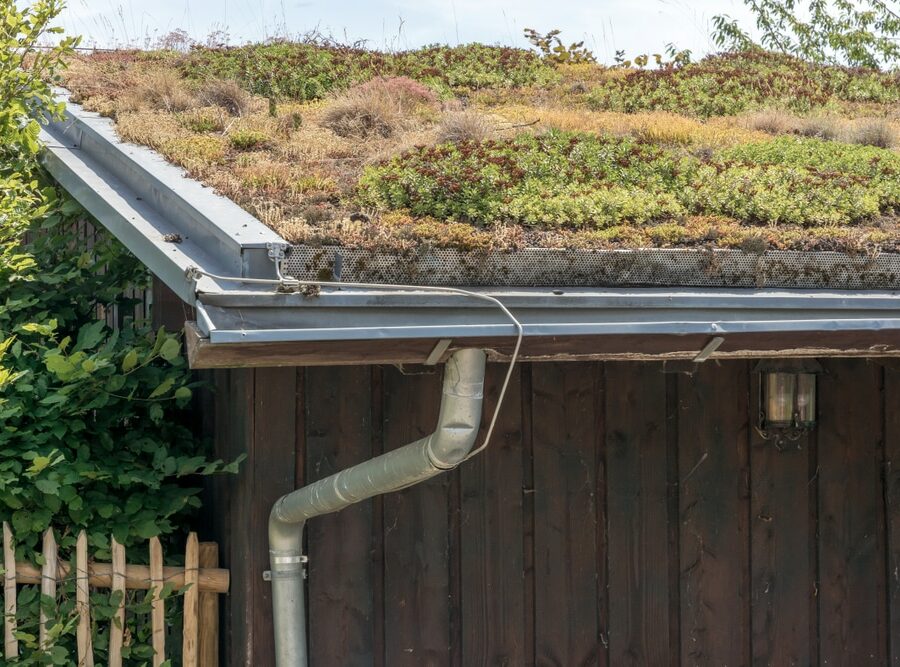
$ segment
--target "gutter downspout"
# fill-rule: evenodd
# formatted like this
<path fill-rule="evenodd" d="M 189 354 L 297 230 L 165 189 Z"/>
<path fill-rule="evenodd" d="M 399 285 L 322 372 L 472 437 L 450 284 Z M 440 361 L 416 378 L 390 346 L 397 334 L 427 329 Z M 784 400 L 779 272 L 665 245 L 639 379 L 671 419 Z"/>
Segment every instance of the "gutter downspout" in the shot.
<path fill-rule="evenodd" d="M 481 421 L 485 364 L 485 353 L 478 349 L 465 349 L 453 353 L 446 363 L 438 425 L 433 433 L 417 441 L 332 475 L 281 497 L 273 506 L 269 520 L 269 541 L 275 640 L 276 667 L 308 667 L 304 592 L 305 558 L 302 553 L 303 530 L 307 519 L 343 509 L 352 504 L 374 496 L 403 489 L 455 468 L 468 457 L 474 445 Z"/>

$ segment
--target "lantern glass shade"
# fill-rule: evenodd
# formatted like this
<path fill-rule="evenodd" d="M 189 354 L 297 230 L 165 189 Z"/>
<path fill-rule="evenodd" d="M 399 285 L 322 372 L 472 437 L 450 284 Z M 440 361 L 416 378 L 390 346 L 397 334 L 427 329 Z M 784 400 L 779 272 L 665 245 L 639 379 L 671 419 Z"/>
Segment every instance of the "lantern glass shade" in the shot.
<path fill-rule="evenodd" d="M 769 372 L 764 375 L 765 381 L 765 420 L 767 427 L 786 428 L 791 426 L 794 422 L 795 392 L 797 388 L 797 382 L 798 374 L 779 372 Z M 815 387 L 813 375 L 813 389 Z"/>
<path fill-rule="evenodd" d="M 796 376 L 796 411 L 797 425 L 803 427 L 813 427 L 816 417 L 816 378 L 815 374 L 809 373 L 799 373 Z"/>

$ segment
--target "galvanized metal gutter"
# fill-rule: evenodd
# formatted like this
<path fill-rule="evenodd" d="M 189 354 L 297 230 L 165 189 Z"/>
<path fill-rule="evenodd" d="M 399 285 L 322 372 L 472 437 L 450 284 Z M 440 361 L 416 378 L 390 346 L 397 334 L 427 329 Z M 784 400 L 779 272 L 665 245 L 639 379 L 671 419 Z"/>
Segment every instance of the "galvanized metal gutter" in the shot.
<path fill-rule="evenodd" d="M 712 334 L 802 331 L 900 330 L 900 299 L 896 292 L 849 293 L 805 290 L 589 289 L 523 289 L 484 290 L 502 301 L 524 325 L 526 336 L 575 336 L 613 334 L 649 335 L 705 333 Z M 321 291 L 315 298 L 296 294 L 269 294 L 249 292 L 208 293 L 199 295 L 197 307 L 199 328 L 211 343 L 427 338 L 432 336 L 454 338 L 508 336 L 514 332 L 511 323 L 489 304 L 466 300 L 454 295 L 348 289 Z"/>

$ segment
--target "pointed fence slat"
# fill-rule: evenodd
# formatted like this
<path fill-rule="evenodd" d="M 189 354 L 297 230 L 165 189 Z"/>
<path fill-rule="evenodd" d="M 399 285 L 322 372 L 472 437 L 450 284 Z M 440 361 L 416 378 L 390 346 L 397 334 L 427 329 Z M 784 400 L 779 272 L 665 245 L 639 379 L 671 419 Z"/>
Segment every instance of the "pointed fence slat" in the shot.
<path fill-rule="evenodd" d="M 153 598 L 151 604 L 152 643 L 154 651 L 153 667 L 159 667 L 165 660 L 165 602 L 161 597 L 162 589 L 164 585 L 163 572 L 163 553 L 159 537 L 155 537 L 150 540 L 149 548 L 151 585 L 153 590 Z"/>
<path fill-rule="evenodd" d="M 184 667 L 198 667 L 198 635 L 199 589 L 199 548 L 197 534 L 192 531 L 188 537 L 185 554 L 185 584 L 187 588 L 184 594 L 183 647 L 182 654 L 182 663 Z"/>
<path fill-rule="evenodd" d="M 76 606 L 78 615 L 77 638 L 78 667 L 94 667 L 90 613 L 87 535 L 83 529 L 78 536 L 76 544 L 76 562 L 75 566 L 76 582 Z"/>
<path fill-rule="evenodd" d="M 48 622 L 45 597 L 51 598 L 53 602 L 52 609 L 56 608 L 55 604 L 57 587 L 58 563 L 58 548 L 52 528 L 48 528 L 45 532 L 43 538 L 43 555 L 45 560 L 42 571 L 42 577 L 40 586 L 42 599 L 40 606 L 39 641 L 39 645 L 42 650 L 47 649 L 47 630 L 46 626 Z"/>
<path fill-rule="evenodd" d="M 218 650 L 219 604 L 217 594 L 204 592 L 202 587 L 199 587 L 199 667 L 218 667 L 219 663 Z M 208 568 L 217 568 L 219 563 L 218 544 L 214 542 L 204 542 L 199 544 L 199 563 L 201 571 Z"/>
<path fill-rule="evenodd" d="M 125 594 L 126 588 L 125 567 L 126 563 L 125 548 L 112 537 L 112 592 L 122 591 L 118 609 L 111 621 L 109 648 L 109 667 L 122 667 L 122 650 L 124 637 L 125 617 Z"/>
<path fill-rule="evenodd" d="M 18 653 L 18 642 L 15 635 L 17 628 L 16 618 L 17 606 L 17 596 L 16 581 L 17 571 L 15 557 L 15 550 L 11 531 L 7 522 L 3 522 L 3 553 L 5 574 L 4 579 L 4 655 L 7 659 L 17 657 Z"/>

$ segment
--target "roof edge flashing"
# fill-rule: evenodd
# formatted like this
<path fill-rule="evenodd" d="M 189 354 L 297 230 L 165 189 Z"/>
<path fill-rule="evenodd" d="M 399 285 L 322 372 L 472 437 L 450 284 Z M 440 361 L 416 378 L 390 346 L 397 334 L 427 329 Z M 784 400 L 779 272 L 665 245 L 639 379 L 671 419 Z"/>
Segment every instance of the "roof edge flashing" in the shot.
<path fill-rule="evenodd" d="M 286 243 L 279 235 L 231 200 L 191 177 L 181 168 L 169 162 L 153 149 L 123 141 L 116 133 L 113 121 L 97 113 L 84 110 L 80 105 L 70 101 L 68 90 L 57 88 L 57 99 L 67 105 L 63 119 L 49 122 L 44 130 L 60 142 L 80 149 L 117 176 L 133 190 L 158 207 L 165 206 L 174 225 L 196 235 L 200 233 L 215 238 L 218 242 L 239 250 L 245 248 L 265 248 L 267 243 Z"/>
<path fill-rule="evenodd" d="M 268 256 L 267 243 L 285 243 L 277 234 L 233 202 L 191 178 L 181 168 L 171 165 L 151 149 L 125 143 L 116 136 L 111 120 L 69 102 L 64 118 L 46 123 L 40 131 L 44 147 L 42 160 L 49 173 L 95 218 L 114 235 L 143 263 L 185 302 L 194 303 L 197 292 L 221 291 L 222 287 L 209 278 L 201 278 L 195 283 L 186 277 L 188 270 L 195 267 L 212 274 L 275 279 L 275 267 Z M 61 100 L 66 101 L 64 91 L 58 91 Z"/>

